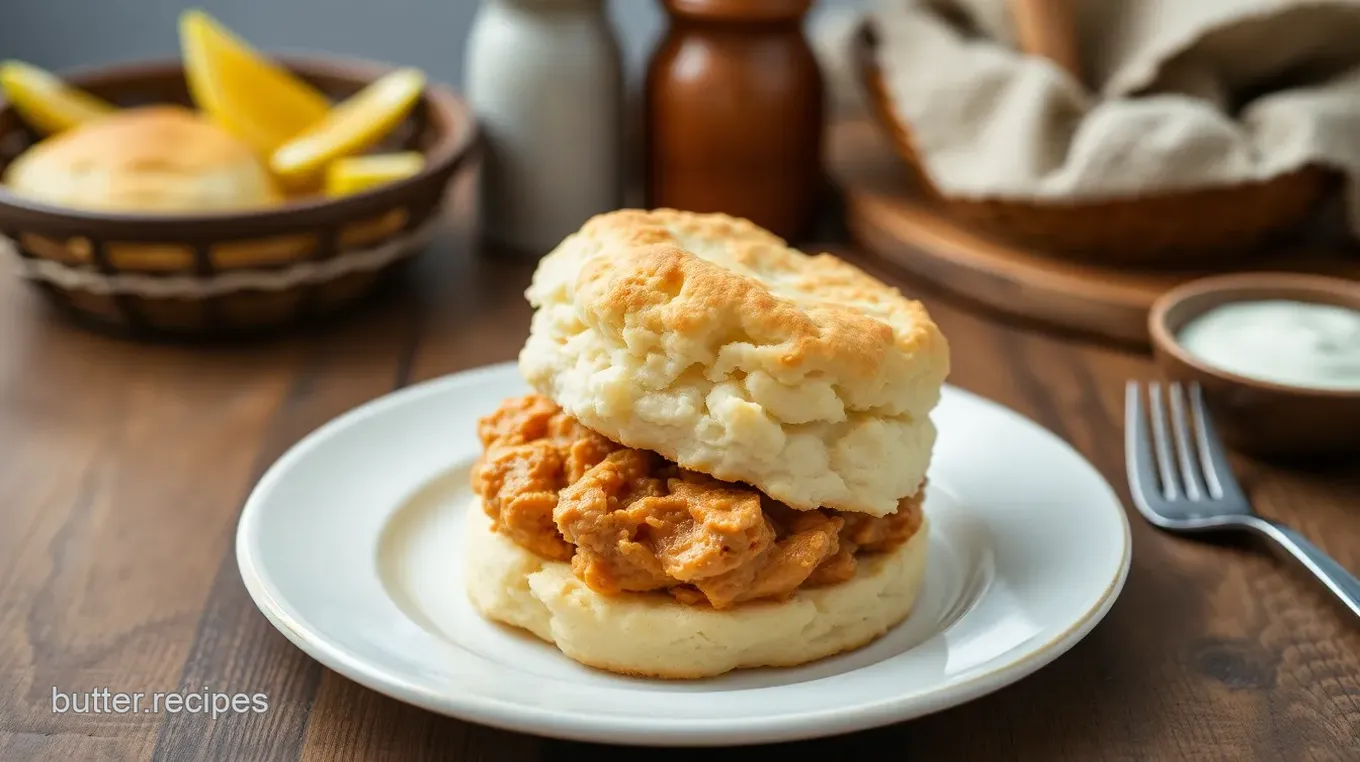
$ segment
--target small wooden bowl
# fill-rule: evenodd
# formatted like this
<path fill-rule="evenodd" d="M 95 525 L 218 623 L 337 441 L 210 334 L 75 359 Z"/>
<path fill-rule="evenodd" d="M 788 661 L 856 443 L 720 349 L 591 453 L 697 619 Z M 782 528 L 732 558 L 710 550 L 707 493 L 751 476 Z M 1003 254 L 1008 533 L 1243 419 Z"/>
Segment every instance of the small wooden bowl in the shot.
<path fill-rule="evenodd" d="M 410 115 L 387 138 L 379 150 L 420 150 L 427 165 L 416 175 L 343 198 L 303 197 L 278 206 L 230 213 L 170 214 L 117 213 L 61 208 L 20 196 L 0 186 L 0 248 L 17 255 L 19 271 L 59 308 L 97 326 L 139 335 L 199 338 L 257 333 L 332 315 L 366 297 L 422 243 L 436 217 L 452 175 L 474 151 L 478 135 L 471 108 L 447 89 L 429 84 Z M 191 105 L 181 61 L 128 64 L 66 76 L 73 84 L 121 106 L 167 103 Z M 335 100 L 344 99 L 392 69 L 388 66 L 355 61 L 281 57 L 279 62 Z M 0 102 L 0 171 L 39 138 L 9 104 Z"/>
<path fill-rule="evenodd" d="M 1010 240 L 1034 246 L 1050 255 L 1108 265 L 1172 269 L 1242 260 L 1243 255 L 1298 230 L 1336 183 L 1335 174 L 1311 165 L 1272 178 L 1237 185 L 1196 188 L 1108 200 L 1043 202 L 992 198 L 950 198 L 935 188 L 920 161 L 909 127 L 897 118 L 876 54 L 877 38 L 870 23 L 865 22 L 853 39 L 853 57 L 874 119 L 910 170 L 914 183 L 958 220 Z"/>
<path fill-rule="evenodd" d="M 1180 332 L 1192 319 L 1220 305 L 1239 301 L 1280 299 L 1336 305 L 1360 310 L 1360 283 L 1336 278 L 1280 273 L 1246 273 L 1197 279 L 1170 291 L 1155 302 L 1148 317 L 1155 359 L 1170 379 L 1200 382 L 1219 434 L 1235 449 L 1265 458 L 1280 459 L 1312 458 L 1360 454 L 1360 390 L 1313 389 L 1263 381 L 1220 370 L 1191 355 L 1176 339 Z"/>

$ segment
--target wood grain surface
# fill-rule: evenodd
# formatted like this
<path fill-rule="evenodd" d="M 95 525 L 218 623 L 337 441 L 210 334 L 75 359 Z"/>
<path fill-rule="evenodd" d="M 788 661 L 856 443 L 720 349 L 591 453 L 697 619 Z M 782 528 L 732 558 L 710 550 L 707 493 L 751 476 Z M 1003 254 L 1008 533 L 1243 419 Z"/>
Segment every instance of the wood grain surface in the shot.
<path fill-rule="evenodd" d="M 521 296 L 531 269 L 476 250 L 470 237 L 465 186 L 449 226 L 400 292 L 331 330 L 258 344 L 205 348 L 133 344 L 85 333 L 51 317 L 7 272 L 0 282 L 0 760 L 383 759 L 523 760 L 598 759 L 785 758 L 796 750 L 787 746 L 705 752 L 644 750 L 552 741 L 479 727 L 410 707 L 365 689 L 317 665 L 276 632 L 252 604 L 237 573 L 232 534 L 241 504 L 263 470 L 299 437 L 353 406 L 404 385 L 517 355 L 530 314 Z M 834 759 L 1069 760 L 1360 760 L 1360 629 L 1307 577 L 1257 544 L 1190 541 L 1158 533 L 1134 516 L 1134 560 L 1126 589 L 1106 620 L 1070 652 L 1029 678 L 970 704 L 888 728 L 799 744 L 798 756 Z M 1123 382 L 1152 374 L 1149 359 L 1053 337 L 978 314 L 903 283 L 908 292 L 922 295 L 954 346 L 954 383 L 1014 408 L 1060 434 L 1093 461 L 1125 498 L 1120 424 Z M 1360 473 L 1296 473 L 1242 460 L 1239 469 L 1261 512 L 1294 524 L 1350 569 L 1360 569 Z M 54 714 L 51 691 L 202 691 L 267 693 L 268 712 L 239 714 Z"/>

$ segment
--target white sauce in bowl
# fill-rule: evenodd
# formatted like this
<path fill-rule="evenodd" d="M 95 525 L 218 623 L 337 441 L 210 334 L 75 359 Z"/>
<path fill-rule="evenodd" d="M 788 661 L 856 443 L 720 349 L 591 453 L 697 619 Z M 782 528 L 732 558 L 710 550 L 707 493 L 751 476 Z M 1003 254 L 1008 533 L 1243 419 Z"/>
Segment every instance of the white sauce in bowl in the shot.
<path fill-rule="evenodd" d="M 1221 370 L 1262 381 L 1307 388 L 1337 390 L 1360 390 L 1360 311 L 1341 306 L 1286 300 L 1263 300 L 1226 303 L 1194 318 L 1181 329 L 1177 339 L 1184 349 L 1205 363 Z"/>

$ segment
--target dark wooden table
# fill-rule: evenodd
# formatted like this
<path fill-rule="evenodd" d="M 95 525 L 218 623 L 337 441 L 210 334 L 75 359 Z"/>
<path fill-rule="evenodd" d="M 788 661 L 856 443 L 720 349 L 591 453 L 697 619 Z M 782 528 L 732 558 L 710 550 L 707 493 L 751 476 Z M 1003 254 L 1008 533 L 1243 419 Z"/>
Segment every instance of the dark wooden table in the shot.
<path fill-rule="evenodd" d="M 323 668 L 287 642 L 253 606 L 238 575 L 233 543 L 238 510 L 261 472 L 303 434 L 361 402 L 415 382 L 515 356 L 527 330 L 529 310 L 521 295 L 532 269 L 476 252 L 462 200 L 457 214 L 401 293 L 328 330 L 249 345 L 211 348 L 135 344 L 88 333 L 55 318 L 7 272 L 0 279 L 0 760 L 167 759 L 637 759 L 639 750 L 552 741 L 466 724 L 387 699 Z M 1033 676 L 971 704 L 892 727 L 800 745 L 823 759 L 1226 760 L 1360 759 L 1360 628 L 1309 579 L 1256 543 L 1194 542 L 1158 533 L 1133 514 L 1134 564 L 1126 588 L 1106 620 L 1072 651 Z M 1124 380 L 1154 373 L 1147 358 L 1032 331 L 935 296 L 920 294 L 952 342 L 954 383 L 1012 407 L 1073 442 L 1128 499 L 1122 475 L 1121 409 Z M 1305 475 L 1243 461 L 1240 468 L 1260 511 L 1294 524 L 1350 569 L 1360 569 L 1360 472 Z M 268 712 L 239 714 L 56 714 L 52 691 L 203 691 L 267 693 Z M 788 754 L 788 746 L 713 753 L 717 756 Z M 693 751 L 646 751 L 643 759 L 689 759 Z"/>

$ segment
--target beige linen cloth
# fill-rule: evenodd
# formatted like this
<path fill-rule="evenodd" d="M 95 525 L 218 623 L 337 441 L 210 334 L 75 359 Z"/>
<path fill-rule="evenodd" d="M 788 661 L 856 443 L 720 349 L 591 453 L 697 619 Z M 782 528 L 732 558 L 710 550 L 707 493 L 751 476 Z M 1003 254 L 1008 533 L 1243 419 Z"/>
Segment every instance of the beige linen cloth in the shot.
<path fill-rule="evenodd" d="M 1084 67 L 1083 84 L 1047 60 L 1019 54 L 1006 0 L 882 0 L 869 10 L 880 39 L 879 62 L 898 114 L 907 123 L 931 180 L 948 196 L 1020 199 L 1109 199 L 1179 188 L 1227 185 L 1276 176 L 1311 163 L 1337 168 L 1350 178 L 1349 211 L 1353 231 L 1360 232 L 1360 0 L 1075 0 Z"/>

